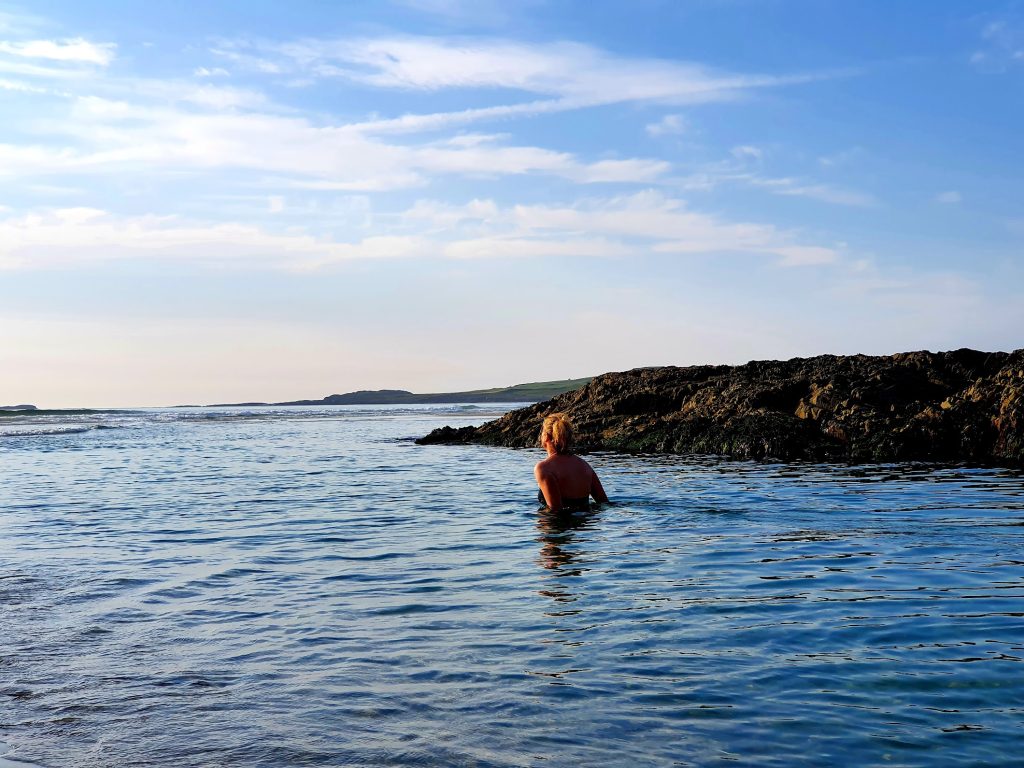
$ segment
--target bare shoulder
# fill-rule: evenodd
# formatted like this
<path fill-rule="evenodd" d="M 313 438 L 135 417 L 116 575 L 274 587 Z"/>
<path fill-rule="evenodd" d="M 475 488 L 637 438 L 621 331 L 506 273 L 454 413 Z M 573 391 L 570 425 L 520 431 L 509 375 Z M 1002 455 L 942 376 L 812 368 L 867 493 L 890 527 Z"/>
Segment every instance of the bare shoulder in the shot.
<path fill-rule="evenodd" d="M 594 471 L 590 464 L 586 460 L 579 456 L 575 456 L 580 466 L 584 467 L 588 472 L 593 473 Z"/>

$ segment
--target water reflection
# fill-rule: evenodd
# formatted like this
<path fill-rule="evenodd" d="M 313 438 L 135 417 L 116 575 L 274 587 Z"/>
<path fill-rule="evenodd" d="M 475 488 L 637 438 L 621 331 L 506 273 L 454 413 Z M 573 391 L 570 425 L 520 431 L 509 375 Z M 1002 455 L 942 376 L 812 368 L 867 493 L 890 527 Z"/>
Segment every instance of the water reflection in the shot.
<path fill-rule="evenodd" d="M 544 568 L 559 572 L 555 575 L 566 576 L 580 575 L 586 568 L 573 567 L 579 556 L 578 548 L 574 546 L 577 532 L 593 526 L 597 511 L 575 512 L 564 511 L 554 513 L 545 508 L 538 511 L 537 528 L 541 533 L 537 540 L 541 542 L 540 563 Z"/>

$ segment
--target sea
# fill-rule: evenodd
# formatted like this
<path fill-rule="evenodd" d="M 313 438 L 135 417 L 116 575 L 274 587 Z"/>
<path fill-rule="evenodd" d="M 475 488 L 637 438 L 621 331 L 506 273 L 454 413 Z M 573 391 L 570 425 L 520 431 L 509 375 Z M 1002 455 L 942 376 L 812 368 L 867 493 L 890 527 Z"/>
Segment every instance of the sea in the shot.
<path fill-rule="evenodd" d="M 412 440 L 438 426 L 482 424 L 513 405 L 160 409 L 31 413 L 0 418 L 0 764 L 6 768 L 132 766 L 443 766 L 577 768 L 588 766 L 1020 766 L 1024 760 L 1024 476 L 1019 469 L 913 464 L 857 466 L 598 453 L 589 456 L 613 502 L 583 514 L 554 516 L 538 510 L 532 470 L 540 450 L 468 446 L 417 446 Z"/>

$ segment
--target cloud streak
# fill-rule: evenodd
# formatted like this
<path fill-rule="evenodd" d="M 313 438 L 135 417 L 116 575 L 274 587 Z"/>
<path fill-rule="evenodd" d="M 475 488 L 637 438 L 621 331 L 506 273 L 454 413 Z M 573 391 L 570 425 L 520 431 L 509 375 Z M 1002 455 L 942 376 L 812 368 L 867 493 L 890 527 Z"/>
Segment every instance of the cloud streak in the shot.
<path fill-rule="evenodd" d="M 765 224 L 731 221 L 715 215 L 690 210 L 684 202 L 652 191 L 623 197 L 593 199 L 577 205 L 521 205 L 502 207 L 490 200 L 473 200 L 461 207 L 424 199 L 397 216 L 404 226 L 348 242 L 293 229 L 278 231 L 254 224 L 193 221 L 171 216 L 120 216 L 88 207 L 56 209 L 0 218 L 0 269 L 56 268 L 114 260 L 167 260 L 238 264 L 246 267 L 310 270 L 345 261 L 402 258 L 439 258 L 480 259 L 584 257 L 589 258 L 641 258 L 656 254 L 720 254 L 739 253 L 775 256 L 784 267 L 834 263 L 840 255 L 831 248 L 805 242 L 798 234 Z"/>
<path fill-rule="evenodd" d="M 189 261 L 212 264 L 235 263 L 250 267 L 303 269 L 342 260 L 412 257 L 422 245 L 417 238 L 397 236 L 374 236 L 355 242 L 339 242 L 302 233 L 276 233 L 261 227 L 239 223 L 212 223 L 183 221 L 175 217 L 145 216 L 123 217 L 101 210 L 81 207 L 48 211 L 0 220 L 0 269 L 29 269 L 70 267 L 99 262 L 123 260 L 160 260 Z"/>
<path fill-rule="evenodd" d="M 52 61 L 93 64 L 103 67 L 108 66 L 115 56 L 116 45 L 112 43 L 95 43 L 82 38 L 59 40 L 34 40 L 14 42 L 10 41 L 0 41 L 0 53 L 22 58 L 41 59 Z"/>
<path fill-rule="evenodd" d="M 142 172 L 179 174 L 184 171 L 244 170 L 271 173 L 290 179 L 286 185 L 310 188 L 375 191 L 422 186 L 435 177 L 455 175 L 486 177 L 535 174 L 550 175 L 581 184 L 606 183 L 651 183 L 670 171 L 668 162 L 639 158 L 610 159 L 588 162 L 568 152 L 499 143 L 503 137 L 485 136 L 467 142 L 466 137 L 415 144 L 390 144 L 366 133 L 359 125 L 317 125 L 307 118 L 245 109 L 261 103 L 260 94 L 236 88 L 147 86 L 149 98 L 162 98 L 163 103 L 142 104 L 90 96 L 71 100 L 70 120 L 55 121 L 44 126 L 50 134 L 69 136 L 73 146 L 0 144 L 0 176 Z"/>
<path fill-rule="evenodd" d="M 307 40 L 270 47 L 270 51 L 284 57 L 295 67 L 321 77 L 340 77 L 383 88 L 433 91 L 445 89 L 505 89 L 549 96 L 575 103 L 595 105 L 634 101 L 651 101 L 673 104 L 693 104 L 732 99 L 745 90 L 802 83 L 833 75 L 822 73 L 786 75 L 738 74 L 718 72 L 700 64 L 670 60 L 621 57 L 584 44 L 572 42 L 536 43 L 530 44 L 500 39 L 434 38 L 406 36 L 348 40 Z"/>

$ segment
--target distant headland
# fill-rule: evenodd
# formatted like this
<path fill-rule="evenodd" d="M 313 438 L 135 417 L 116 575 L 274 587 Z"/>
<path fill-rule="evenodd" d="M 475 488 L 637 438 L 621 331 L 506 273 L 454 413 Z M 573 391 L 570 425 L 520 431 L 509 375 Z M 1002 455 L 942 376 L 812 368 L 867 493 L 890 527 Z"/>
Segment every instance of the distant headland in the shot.
<path fill-rule="evenodd" d="M 578 389 L 591 381 L 591 377 L 584 378 L 520 384 L 507 387 L 449 393 L 437 393 L 417 394 L 404 390 L 363 390 L 341 394 L 333 394 L 318 400 L 300 400 L 270 403 L 266 402 L 253 402 L 222 404 L 213 404 L 207 407 L 311 406 L 318 405 L 388 405 L 466 403 L 533 403 L 550 399 L 558 395 Z"/>
<path fill-rule="evenodd" d="M 21 404 L 19 405 L 0 405 L 0 411 L 35 411 L 39 409 L 35 405 L 25 404 Z"/>
<path fill-rule="evenodd" d="M 920 461 L 961 461 L 1019 466 L 1024 464 L 1024 348 L 1010 353 L 961 350 L 936 353 L 923 351 L 884 356 L 822 356 L 781 361 L 757 361 L 738 366 L 659 367 L 603 374 L 580 388 L 475 427 L 436 429 L 417 443 L 474 443 L 513 447 L 535 447 L 542 417 L 553 412 L 566 412 L 575 425 L 578 448 L 583 451 L 606 450 L 635 453 L 710 454 L 752 459 L 869 462 Z"/>

